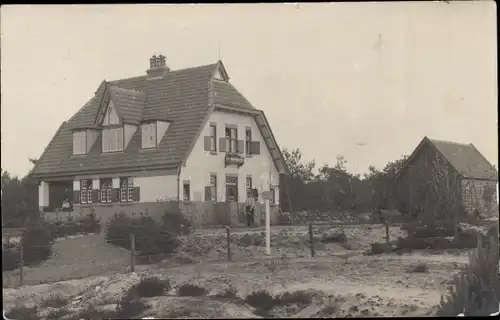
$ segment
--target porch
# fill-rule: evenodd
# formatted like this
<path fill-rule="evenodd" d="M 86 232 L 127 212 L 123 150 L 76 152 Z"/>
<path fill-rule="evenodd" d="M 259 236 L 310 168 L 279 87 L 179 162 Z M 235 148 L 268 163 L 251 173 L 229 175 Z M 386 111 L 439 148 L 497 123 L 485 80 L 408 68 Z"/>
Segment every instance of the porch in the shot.
<path fill-rule="evenodd" d="M 73 180 L 59 180 L 57 181 L 41 181 L 39 184 L 39 195 L 38 199 L 40 212 L 48 213 L 51 212 L 69 212 L 73 211 Z"/>

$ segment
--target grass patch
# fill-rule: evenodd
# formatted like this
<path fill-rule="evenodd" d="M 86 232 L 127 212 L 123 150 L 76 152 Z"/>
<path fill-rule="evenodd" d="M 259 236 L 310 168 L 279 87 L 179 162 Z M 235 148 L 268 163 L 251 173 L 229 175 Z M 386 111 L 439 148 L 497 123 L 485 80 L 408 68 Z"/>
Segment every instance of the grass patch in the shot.
<path fill-rule="evenodd" d="M 414 265 L 410 266 L 407 270 L 407 272 L 412 273 L 427 273 L 429 272 L 429 268 L 427 264 L 425 263 L 421 263 Z"/>
<path fill-rule="evenodd" d="M 180 296 L 202 296 L 206 294 L 207 292 L 208 291 L 204 288 L 194 284 L 184 284 L 177 288 L 177 295 Z"/>
<path fill-rule="evenodd" d="M 156 277 L 153 277 L 144 279 L 130 289 L 136 291 L 139 297 L 151 297 L 162 296 L 166 292 L 167 292 L 171 289 L 171 285 L 169 279 L 162 280 Z"/>
<path fill-rule="evenodd" d="M 65 306 L 69 303 L 69 299 L 59 294 L 51 294 L 51 295 L 42 301 L 40 307 L 45 308 L 51 307 L 52 308 L 61 308 Z"/>
<path fill-rule="evenodd" d="M 39 318 L 37 314 L 37 307 L 34 307 L 30 308 L 23 306 L 19 306 L 21 307 L 16 307 L 12 309 L 7 313 L 5 315 L 6 318 L 20 320 L 39 320 Z"/>

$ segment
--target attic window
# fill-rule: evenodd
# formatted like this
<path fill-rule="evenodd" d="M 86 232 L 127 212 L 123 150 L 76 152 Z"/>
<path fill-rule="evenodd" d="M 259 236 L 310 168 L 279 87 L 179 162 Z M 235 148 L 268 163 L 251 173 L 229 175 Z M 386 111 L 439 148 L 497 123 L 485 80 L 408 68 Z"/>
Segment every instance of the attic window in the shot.
<path fill-rule="evenodd" d="M 152 148 L 156 148 L 157 146 L 157 123 L 155 122 L 149 122 L 151 123 L 146 123 L 142 124 L 142 148 L 145 149 Z"/>
<path fill-rule="evenodd" d="M 73 154 L 76 155 L 86 154 L 87 149 L 86 140 L 86 131 L 84 130 L 73 131 Z"/>

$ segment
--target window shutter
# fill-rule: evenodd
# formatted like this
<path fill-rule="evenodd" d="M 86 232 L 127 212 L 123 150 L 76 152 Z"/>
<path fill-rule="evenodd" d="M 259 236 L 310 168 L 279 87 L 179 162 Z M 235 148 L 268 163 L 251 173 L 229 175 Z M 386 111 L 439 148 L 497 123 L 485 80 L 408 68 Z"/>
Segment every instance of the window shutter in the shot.
<path fill-rule="evenodd" d="M 251 154 L 255 154 L 256 155 L 260 154 L 260 142 L 258 141 L 252 141 L 251 144 L 251 149 L 250 147 Z"/>
<path fill-rule="evenodd" d="M 109 152 L 110 148 L 110 143 L 109 145 L 110 139 L 110 132 L 108 129 L 104 129 L 103 131 L 102 129 L 102 152 Z"/>
<path fill-rule="evenodd" d="M 254 188 L 253 190 L 252 188 L 252 196 L 257 197 L 259 196 L 258 189 Z"/>
<path fill-rule="evenodd" d="M 226 152 L 226 138 L 220 138 L 219 141 L 219 151 L 224 152 Z"/>
<path fill-rule="evenodd" d="M 140 201 L 140 187 L 135 187 L 133 188 L 134 192 L 134 201 L 138 201 L 136 202 Z"/>
<path fill-rule="evenodd" d="M 244 146 L 245 144 L 244 140 L 238 140 L 237 143 L 237 152 L 243 154 L 244 152 Z"/>
<path fill-rule="evenodd" d="M 211 137 L 209 136 L 205 136 L 204 139 L 204 150 L 206 151 L 210 151 L 210 141 Z"/>
<path fill-rule="evenodd" d="M 79 190 L 75 190 L 74 192 L 73 190 L 73 200 L 74 204 L 79 204 L 80 202 L 80 192 Z"/>
<path fill-rule="evenodd" d="M 112 191 L 111 196 L 112 194 L 112 202 L 119 202 L 120 189 L 118 188 L 113 188 Z"/>
<path fill-rule="evenodd" d="M 211 188 L 210 186 L 206 186 L 205 189 L 205 201 L 211 201 Z"/>
<path fill-rule="evenodd" d="M 93 190 L 92 191 L 92 201 L 93 203 L 97 203 L 99 202 L 99 198 L 100 190 L 95 189 Z"/>

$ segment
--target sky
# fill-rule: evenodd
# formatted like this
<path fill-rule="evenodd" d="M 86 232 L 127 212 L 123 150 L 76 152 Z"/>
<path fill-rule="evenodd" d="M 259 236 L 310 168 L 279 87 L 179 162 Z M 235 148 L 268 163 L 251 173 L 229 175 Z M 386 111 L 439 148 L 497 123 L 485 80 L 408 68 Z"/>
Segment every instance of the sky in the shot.
<path fill-rule="evenodd" d="M 327 163 L 335 165 L 337 155 L 345 157 L 350 172 L 364 173 L 370 164 L 381 169 L 389 161 L 411 153 L 423 137 L 474 144 L 492 164 L 498 165 L 496 11 L 494 1 L 474 2 L 421 2 L 280 4 L 158 5 L 2 5 L 1 10 L 1 167 L 17 175 L 25 175 L 32 166 L 28 158 L 38 158 L 62 122 L 67 120 L 91 98 L 102 81 L 144 75 L 153 54 L 164 54 L 171 70 L 214 63 L 221 57 L 234 86 L 257 108 L 264 110 L 280 148 L 299 148 L 307 160 L 315 160 L 318 166 Z"/>

